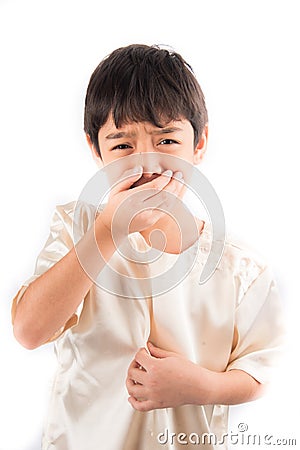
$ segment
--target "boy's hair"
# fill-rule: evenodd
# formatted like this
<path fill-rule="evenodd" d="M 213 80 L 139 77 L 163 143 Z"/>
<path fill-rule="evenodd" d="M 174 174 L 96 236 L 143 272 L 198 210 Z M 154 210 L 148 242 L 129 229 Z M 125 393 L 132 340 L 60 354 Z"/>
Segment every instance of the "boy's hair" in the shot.
<path fill-rule="evenodd" d="M 129 122 L 149 122 L 158 127 L 164 127 L 169 121 L 185 119 L 190 122 L 194 130 L 194 145 L 196 146 L 208 119 L 204 96 L 191 67 L 178 53 L 155 46 L 133 44 L 128 46 L 117 49 L 109 55 L 97 66 L 90 79 L 86 94 L 84 118 L 84 130 L 89 136 L 100 157 L 101 155 L 98 140 L 99 129 L 105 124 L 111 113 L 117 128 Z"/>

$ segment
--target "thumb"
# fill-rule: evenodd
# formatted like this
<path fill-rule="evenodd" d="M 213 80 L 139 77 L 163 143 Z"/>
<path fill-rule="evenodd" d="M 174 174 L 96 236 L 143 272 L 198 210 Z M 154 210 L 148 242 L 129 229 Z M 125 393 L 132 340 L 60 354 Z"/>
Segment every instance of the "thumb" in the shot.
<path fill-rule="evenodd" d="M 135 182 L 142 176 L 143 171 L 143 167 L 141 166 L 137 166 L 132 169 L 127 170 L 121 177 L 120 181 L 117 182 L 117 183 L 112 190 L 115 193 L 117 193 L 128 189 Z"/>
<path fill-rule="evenodd" d="M 150 352 L 151 356 L 158 358 L 165 358 L 174 355 L 174 353 L 155 346 L 150 342 L 149 341 L 147 345 Z"/>

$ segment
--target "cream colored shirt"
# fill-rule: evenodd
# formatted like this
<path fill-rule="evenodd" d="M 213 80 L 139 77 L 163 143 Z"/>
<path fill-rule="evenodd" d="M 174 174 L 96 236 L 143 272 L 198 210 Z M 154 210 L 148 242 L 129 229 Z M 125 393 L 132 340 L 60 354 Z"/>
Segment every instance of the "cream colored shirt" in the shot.
<path fill-rule="evenodd" d="M 205 284 L 199 284 L 199 277 L 206 260 L 210 246 L 212 234 L 210 226 L 207 221 L 198 243 L 196 261 L 189 273 L 176 287 L 154 298 L 148 297 L 139 299 L 123 298 L 106 291 L 94 284 L 84 299 L 80 308 L 54 337 L 58 363 L 57 371 L 53 384 L 42 446 L 43 450 L 144 450 L 195 448 L 200 447 L 206 449 L 226 449 L 222 436 L 227 431 L 228 407 L 223 405 L 201 406 L 188 405 L 180 407 L 155 410 L 145 413 L 135 411 L 128 402 L 128 395 L 125 384 L 128 367 L 138 349 L 146 345 L 149 339 L 158 347 L 180 353 L 195 363 L 214 371 L 243 370 L 262 383 L 266 383 L 270 378 L 279 353 L 282 337 L 281 308 L 277 290 L 271 271 L 263 261 L 235 239 L 227 237 L 224 252 L 218 268 Z M 72 230 L 75 202 L 56 207 L 52 221 L 50 235 L 38 258 L 34 275 L 25 283 L 14 300 L 13 314 L 17 303 L 30 283 L 63 257 L 73 247 Z M 138 265 L 128 261 L 116 252 L 109 263 L 131 277 L 140 271 Z M 173 264 L 177 256 L 164 253 L 157 262 L 142 267 L 149 275 Z M 82 206 L 79 223 L 75 224 L 83 235 L 92 224 L 93 212 L 90 207 Z M 134 248 L 143 249 L 146 245 L 140 233 L 129 236 Z M 143 296 L 143 281 L 142 277 L 134 287 L 133 297 Z M 195 251 L 194 247 L 185 251 L 187 258 Z M 204 433 L 213 433 L 210 445 Z M 128 288 L 124 287 L 128 298 Z"/>

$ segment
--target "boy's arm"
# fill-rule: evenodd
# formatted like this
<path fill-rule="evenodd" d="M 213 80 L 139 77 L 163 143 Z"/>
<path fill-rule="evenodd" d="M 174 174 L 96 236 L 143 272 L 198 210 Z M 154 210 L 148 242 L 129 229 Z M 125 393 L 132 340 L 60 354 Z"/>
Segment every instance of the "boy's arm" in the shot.
<path fill-rule="evenodd" d="M 173 352 L 169 352 L 156 347 L 149 343 L 149 348 L 151 355 L 144 349 L 139 350 L 129 368 L 127 380 L 127 388 L 130 396 L 129 401 L 134 408 L 140 411 L 148 411 L 154 409 L 173 407 L 189 404 L 201 405 L 216 404 L 230 405 L 244 403 L 258 398 L 263 392 L 263 386 L 250 375 L 242 370 L 231 370 L 227 372 L 215 372 L 202 367 Z"/>
<path fill-rule="evenodd" d="M 143 167 L 138 167 L 126 172 L 123 179 L 112 189 L 108 204 L 97 218 L 94 224 L 77 244 L 64 256 L 49 269 L 30 284 L 18 302 L 14 312 L 13 324 L 15 337 L 25 347 L 31 349 L 38 347 L 53 337 L 68 321 L 77 309 L 106 263 L 116 250 L 114 238 L 117 238 L 119 245 L 128 233 L 140 231 L 156 223 L 162 214 L 160 210 L 154 208 L 162 206 L 167 199 L 166 192 L 178 195 L 182 188 L 182 184 L 175 179 L 171 171 L 166 172 L 151 182 L 130 190 L 131 185 L 141 177 Z M 139 193 L 138 200 L 136 196 L 130 201 L 126 203 L 127 211 L 133 219 L 130 224 L 118 222 L 114 224 L 114 237 L 113 239 L 111 230 L 114 216 L 123 202 L 135 193 Z M 132 207 L 132 211 L 127 210 Z"/>
<path fill-rule="evenodd" d="M 94 262 L 94 277 L 99 273 L 105 264 L 105 260 L 109 260 L 115 250 L 113 241 L 110 232 L 98 218 L 95 222 L 95 236 L 99 236 L 97 243 L 101 250 L 102 258 L 99 251 L 95 254 L 91 254 L 91 249 L 95 249 L 92 241 L 94 228 L 87 232 L 78 244 L 78 249 L 73 248 L 58 262 L 29 285 L 19 302 L 16 308 L 14 319 L 14 334 L 16 338 L 25 348 L 32 349 L 38 347 L 50 339 L 67 322 L 79 305 L 92 285 L 92 281 L 82 267 L 77 255 L 78 251 L 82 254 L 88 254 L 91 262 Z"/>
<path fill-rule="evenodd" d="M 157 348 L 149 344 L 150 355 L 145 349 L 139 350 L 129 367 L 127 381 L 127 388 L 130 395 L 129 400 L 133 407 L 139 410 L 177 406 L 190 403 L 202 405 L 207 404 L 234 404 L 243 403 L 258 398 L 263 393 L 264 387 L 270 380 L 274 368 L 278 363 L 281 356 L 285 339 L 285 327 L 282 318 L 282 310 L 278 290 L 271 272 L 266 266 L 245 293 L 236 310 L 235 323 L 237 334 L 226 369 L 222 372 L 215 372 L 190 361 L 184 356 Z"/>

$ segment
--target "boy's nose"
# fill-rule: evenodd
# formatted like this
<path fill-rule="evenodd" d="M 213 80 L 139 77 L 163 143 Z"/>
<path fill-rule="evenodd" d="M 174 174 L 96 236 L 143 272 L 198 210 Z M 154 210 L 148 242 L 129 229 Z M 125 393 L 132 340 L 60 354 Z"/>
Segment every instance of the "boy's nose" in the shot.
<path fill-rule="evenodd" d="M 149 177 L 149 178 L 155 173 L 161 174 L 163 170 L 161 162 L 161 157 L 157 152 L 149 151 L 142 151 L 144 152 L 140 152 L 140 164 L 143 166 L 144 170 L 145 177 Z"/>

